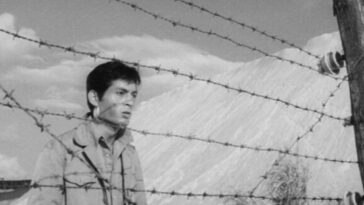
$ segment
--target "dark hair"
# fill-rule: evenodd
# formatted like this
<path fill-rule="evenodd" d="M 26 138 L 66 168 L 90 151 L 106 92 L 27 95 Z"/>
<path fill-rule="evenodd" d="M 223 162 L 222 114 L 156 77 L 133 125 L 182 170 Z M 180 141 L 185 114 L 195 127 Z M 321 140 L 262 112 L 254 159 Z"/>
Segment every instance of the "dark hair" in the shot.
<path fill-rule="evenodd" d="M 96 67 L 88 74 L 86 84 L 86 97 L 90 90 L 95 90 L 98 96 L 101 100 L 105 92 L 111 85 L 113 81 L 121 79 L 126 81 L 130 83 L 134 83 L 138 85 L 141 83 L 139 72 L 133 67 L 126 65 L 119 61 L 111 61 L 99 65 Z M 89 116 L 93 111 L 94 107 L 89 101 L 87 96 L 87 103 L 91 113 L 88 113 Z"/>

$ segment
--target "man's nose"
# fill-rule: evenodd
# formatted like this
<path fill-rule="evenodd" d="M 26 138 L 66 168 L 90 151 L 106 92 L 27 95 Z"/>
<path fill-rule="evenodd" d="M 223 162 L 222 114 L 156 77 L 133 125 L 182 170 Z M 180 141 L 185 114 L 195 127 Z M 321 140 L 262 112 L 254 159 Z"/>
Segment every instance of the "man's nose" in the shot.
<path fill-rule="evenodd" d="M 126 97 L 126 98 L 123 104 L 131 108 L 133 107 L 135 101 L 134 97 L 130 94 L 129 93 Z"/>

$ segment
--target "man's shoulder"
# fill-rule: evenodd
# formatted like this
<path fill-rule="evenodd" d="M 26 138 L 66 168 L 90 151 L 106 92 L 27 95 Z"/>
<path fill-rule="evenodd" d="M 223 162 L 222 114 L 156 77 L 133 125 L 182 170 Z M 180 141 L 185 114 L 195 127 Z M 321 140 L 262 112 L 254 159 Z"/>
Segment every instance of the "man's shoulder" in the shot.
<path fill-rule="evenodd" d="M 46 146 L 50 146 L 54 147 L 57 144 L 63 146 L 72 147 L 73 145 L 74 138 L 76 138 L 79 136 L 85 135 L 87 128 L 87 122 L 83 123 L 82 123 L 70 130 L 69 130 L 50 140 L 49 141 Z"/>

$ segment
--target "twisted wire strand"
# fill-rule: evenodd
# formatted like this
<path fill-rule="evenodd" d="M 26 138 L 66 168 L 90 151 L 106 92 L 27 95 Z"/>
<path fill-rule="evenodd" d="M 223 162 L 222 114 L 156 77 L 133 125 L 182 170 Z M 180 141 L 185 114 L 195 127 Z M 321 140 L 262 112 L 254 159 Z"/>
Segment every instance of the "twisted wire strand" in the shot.
<path fill-rule="evenodd" d="M 92 52 L 82 51 L 78 50 L 73 47 L 69 47 L 45 42 L 45 41 L 29 38 L 7 30 L 0 28 L 0 32 L 13 36 L 15 38 L 20 39 L 37 44 L 40 46 L 45 46 L 49 48 L 54 48 L 58 49 L 75 54 L 77 54 L 92 57 L 90 58 L 112 61 L 119 61 L 126 64 L 140 68 L 151 69 L 159 73 L 161 71 L 169 73 L 175 76 L 180 76 L 196 81 L 203 82 L 223 88 L 227 90 L 231 90 L 237 92 L 241 94 L 245 94 L 262 99 L 269 101 L 275 102 L 300 110 L 314 113 L 318 114 L 322 114 L 326 117 L 337 120 L 344 121 L 346 118 L 332 115 L 333 114 L 324 113 L 316 109 L 298 105 L 288 101 L 281 99 L 278 97 L 274 97 L 267 95 L 258 93 L 244 89 L 230 86 L 230 85 L 199 77 L 191 73 L 190 74 L 181 72 L 175 69 L 169 69 L 158 66 L 144 65 L 137 62 L 134 62 L 117 59 L 114 57 L 101 56 L 99 52 L 94 53 Z"/>
<path fill-rule="evenodd" d="M 209 36 L 213 36 L 220 39 L 231 43 L 239 47 L 247 48 L 248 49 L 254 52 L 256 52 L 268 57 L 284 62 L 304 68 L 318 73 L 322 75 L 326 76 L 335 80 L 340 80 L 343 78 L 332 76 L 328 74 L 320 72 L 320 71 L 312 66 L 306 65 L 302 63 L 275 55 L 271 54 L 260 49 L 237 41 L 229 37 L 222 34 L 217 33 L 210 30 L 209 31 L 201 29 L 197 27 L 188 25 L 180 22 L 181 21 L 175 21 L 173 20 L 152 12 L 145 9 L 141 7 L 134 3 L 132 3 L 122 0 L 113 0 L 124 5 L 128 6 L 136 11 L 138 11 L 153 17 L 153 18 L 157 20 L 159 19 L 165 22 L 169 23 L 174 27 L 179 27 L 183 28 Z"/>
<path fill-rule="evenodd" d="M 268 179 L 268 175 L 273 171 L 274 167 L 279 165 L 279 164 L 285 157 L 285 155 L 280 155 L 272 164 L 266 172 L 262 175 L 260 179 L 255 186 L 251 189 L 250 193 L 254 194 L 257 189 L 262 185 L 265 180 Z M 295 145 L 299 143 L 299 141 L 303 139 L 305 137 L 309 135 L 307 134 L 313 133 L 314 129 L 321 123 L 323 116 L 324 115 L 320 115 L 316 121 L 301 135 L 297 137 L 293 143 L 289 146 L 288 150 L 291 150 Z M 322 104 L 322 109 L 323 111 L 326 107 L 328 103 L 335 95 L 338 92 L 345 81 L 346 80 L 343 80 L 336 85 L 334 90 L 333 90 Z M 346 78 L 348 77 L 347 75 Z"/>
<path fill-rule="evenodd" d="M 185 5 L 189 6 L 193 9 L 194 8 L 210 15 L 213 17 L 219 18 L 225 21 L 239 26 L 243 29 L 247 29 L 253 32 L 257 33 L 274 41 L 280 42 L 282 44 L 287 45 L 300 51 L 308 55 L 317 59 L 320 59 L 320 56 L 313 53 L 300 47 L 297 45 L 276 35 L 268 33 L 269 32 L 260 29 L 254 26 L 248 24 L 241 21 L 236 20 L 230 17 L 225 16 L 217 12 L 214 12 L 210 10 L 205 7 L 198 5 L 191 1 L 183 0 L 174 0 L 175 2 L 179 2 Z"/>
<path fill-rule="evenodd" d="M 219 145 L 227 147 L 237 148 L 242 149 L 246 149 L 261 152 L 274 152 L 285 155 L 289 155 L 295 157 L 329 162 L 342 163 L 356 164 L 359 162 L 352 160 L 347 160 L 330 158 L 324 157 L 305 155 L 289 151 L 289 149 L 283 150 L 275 148 L 264 148 L 257 146 L 253 146 L 242 144 L 234 144 L 228 141 L 224 142 L 211 139 L 205 139 L 196 137 L 192 135 L 185 135 L 175 134 L 171 132 L 163 133 L 153 132 L 145 130 L 141 130 L 133 128 L 126 128 L 132 131 L 144 135 L 148 135 L 168 137 L 172 137 L 179 138 L 187 140 L 198 141 L 206 143 Z M 23 110 L 26 112 L 31 112 L 39 115 L 43 117 L 47 115 L 66 118 L 67 120 L 74 119 L 88 121 L 91 119 L 84 119 L 86 118 L 79 117 L 74 114 L 70 114 L 65 112 L 63 113 L 56 113 L 45 111 L 38 110 L 16 105 L 9 103 L 0 102 L 0 105 L 5 107 L 18 109 Z M 304 135 L 297 137 L 297 139 L 301 139 Z M 310 131 L 312 132 L 313 128 L 311 126 Z M 319 123 L 316 123 L 315 126 Z"/>
<path fill-rule="evenodd" d="M 241 195 L 233 194 L 235 195 L 228 194 L 230 195 L 216 194 L 209 194 L 205 192 L 201 194 L 195 194 L 191 192 L 185 194 L 173 191 L 171 192 L 163 192 L 154 189 L 150 190 L 133 190 L 138 191 L 148 192 L 154 194 L 168 194 L 172 196 L 180 196 L 195 197 L 199 196 L 206 197 L 220 197 L 218 198 L 227 197 L 236 197 L 240 198 L 246 196 L 254 196 L 249 198 L 268 199 L 268 197 L 262 196 L 256 196 L 252 193 L 248 195 Z M 26 113 L 33 112 L 39 115 L 43 116 L 48 114 L 60 117 L 64 117 L 68 119 L 73 119 L 73 118 L 81 120 L 82 119 L 84 120 L 85 118 L 78 117 L 73 114 L 69 114 L 65 113 L 64 114 L 47 112 L 34 109 L 25 108 L 18 104 L 13 105 L 9 103 L 1 103 L 1 105 L 11 108 L 22 108 Z M 303 200 L 324 201 L 338 201 L 343 200 L 339 198 L 323 197 L 303 197 L 297 199 Z M 333 97 L 335 92 L 339 89 L 343 81 L 337 85 L 336 89 L 332 92 L 330 94 L 327 100 L 323 103 L 323 107 L 325 107 L 329 99 Z M 12 97 L 13 91 L 9 92 L 7 91 L 1 86 L 1 88 L 4 92 L 6 94 L 4 98 L 8 98 L 16 100 Z M 38 122 L 37 126 L 44 130 L 48 130 L 47 126 L 45 126 Z M 38 184 L 35 184 L 33 186 L 37 188 Z M 278 199 L 271 198 L 271 200 L 276 200 Z M 90 187 L 81 187 L 86 189 Z M 145 134 L 145 131 L 141 131 L 141 132 Z M 33 115 L 34 119 L 38 120 Z M 61 186 L 58 188 L 65 188 Z M 114 186 L 110 188 L 115 188 Z M 321 118 L 324 116 L 320 116 Z M 169 135 L 171 134 L 166 134 Z"/>
<path fill-rule="evenodd" d="M 164 191 L 158 190 L 154 188 L 150 189 L 136 189 L 130 188 L 126 190 L 133 192 L 140 192 L 147 193 L 155 195 L 165 195 L 173 197 L 201 198 L 203 199 L 210 198 L 246 198 L 263 200 L 278 201 L 282 201 L 288 198 L 276 198 L 268 196 L 261 195 L 247 194 L 236 194 L 214 193 L 204 192 L 200 193 L 190 192 L 168 191 Z M 15 185 L 6 188 L 16 189 L 21 188 L 54 188 L 62 190 L 69 189 L 78 189 L 93 190 L 97 190 L 102 189 L 101 187 L 85 186 L 85 184 L 92 184 L 91 183 L 86 183 L 81 185 L 73 182 L 72 186 L 68 185 L 65 186 L 61 184 L 57 185 L 43 184 L 36 183 Z M 333 197 L 318 196 L 314 197 L 292 197 L 288 199 L 302 201 L 300 200 L 309 201 L 334 201 L 341 202 L 343 199 L 339 197 Z M 121 190 L 121 188 L 116 187 L 112 186 L 108 186 L 106 190 Z"/>
<path fill-rule="evenodd" d="M 257 146 L 253 146 L 242 144 L 235 144 L 228 142 L 224 142 L 211 139 L 207 139 L 199 138 L 192 136 L 193 135 L 187 136 L 170 133 L 164 134 L 166 133 L 159 133 L 142 130 L 138 130 L 129 128 L 131 130 L 135 132 L 146 135 L 153 135 L 169 137 L 175 137 L 190 140 L 198 141 L 213 144 L 221 145 L 227 147 L 237 148 L 242 149 L 247 149 L 260 152 L 274 152 L 285 155 L 289 155 L 294 157 L 301 158 L 316 160 L 329 162 L 342 163 L 356 164 L 359 162 L 355 160 L 349 160 L 335 159 L 323 157 L 306 155 L 292 152 L 287 149 L 283 150 L 275 148 L 264 148 Z"/>
<path fill-rule="evenodd" d="M 46 133 L 52 138 L 62 145 L 61 146 L 66 150 L 66 152 L 69 154 L 73 157 L 75 157 L 78 159 L 89 168 L 92 170 L 96 177 L 103 179 L 103 177 L 93 169 L 89 163 L 88 163 L 81 157 L 72 150 L 69 148 L 53 133 L 49 130 L 50 125 L 45 124 L 34 115 L 33 116 L 33 111 L 30 109 L 24 109 L 23 107 L 13 95 L 14 91 L 15 90 L 9 91 L 3 87 L 2 83 L 1 85 L 0 83 L 0 88 L 5 94 L 4 99 L 8 99 L 13 102 L 16 106 L 16 107 L 21 109 L 27 115 L 31 118 L 32 118 L 35 123 L 35 125 L 39 128 L 41 132 L 45 132 Z M 9 104 L 6 105 L 9 106 Z"/>
<path fill-rule="evenodd" d="M 170 192 L 159 191 L 154 189 L 148 190 L 140 190 L 130 189 L 131 191 L 138 192 L 147 192 L 153 194 L 165 194 L 173 196 L 201 197 L 220 197 L 218 198 L 227 197 L 234 197 L 239 198 L 243 197 L 273 200 L 278 200 L 275 198 L 269 198 L 264 196 L 246 195 L 239 195 L 209 194 L 205 192 L 201 194 L 191 193 L 192 192 L 187 193 L 177 192 L 174 191 Z M 40 122 L 35 116 L 28 114 L 28 110 L 30 112 L 33 110 L 26 109 L 22 109 L 36 122 L 36 126 L 40 128 L 42 132 L 45 132 L 54 137 L 56 136 L 50 132 L 47 125 Z M 324 201 L 329 200 L 341 201 L 341 198 L 321 197 L 301 197 L 295 199 L 302 200 L 312 200 L 316 201 L 317 200 Z M 278 152 L 284 154 L 290 155 L 296 153 L 290 153 L 282 150 L 278 150 L 269 148 L 257 148 L 258 151 L 269 151 L 269 150 Z M 20 104 L 15 100 L 10 92 L 6 92 L 6 90 L 0 85 L 1 89 L 7 94 L 6 98 L 10 99 L 20 108 Z M 64 116 L 69 119 L 78 118 L 72 114 L 65 113 L 64 115 L 58 113 L 57 116 Z M 228 146 L 235 146 L 226 142 L 219 142 L 214 140 L 209 143 L 214 143 L 223 145 Z M 98 58 L 100 57 L 105 60 L 105 58 L 103 58 L 96 53 L 88 53 L 89 57 Z M 66 48 L 67 51 L 72 52 L 74 48 L 70 47 L 57 47 L 62 49 Z M 14 105 L 1 103 L 3 105 L 13 109 Z M 325 113 L 320 113 L 319 122 L 325 115 Z M 142 134 L 154 134 L 149 132 L 141 131 Z M 48 185 L 39 185 L 35 184 L 34 187 L 38 187 L 42 186 L 46 187 Z M 41 46 L 45 45 L 48 46 L 48 44 L 43 44 L 39 40 L 39 45 Z M 36 114 L 43 115 L 44 113 L 40 111 Z M 355 161 L 347 161 L 349 163 L 358 163 Z M 108 58 L 108 60 L 116 60 L 113 58 Z M 203 139 L 196 138 L 193 140 L 201 140 Z M 333 162 L 340 162 L 340 159 Z M 176 135 L 176 137 L 181 137 L 181 135 Z M 182 2 L 184 0 L 175 0 Z M 162 133 L 153 133 L 159 135 Z M 246 148 L 250 149 L 251 147 L 247 146 Z M 68 153 L 69 150 L 65 147 Z M 298 141 L 301 139 L 297 138 L 297 140 Z M 134 65 L 136 63 L 130 63 Z M 343 118 L 338 120 L 344 120 Z M 63 186 L 57 186 L 58 188 Z M 72 188 L 71 186 L 66 188 Z M 170 135 L 169 133 L 165 135 Z M 300 154 L 296 156 L 301 156 Z M 114 186 L 110 188 L 115 188 Z M 55 46 L 51 46 L 54 47 L 58 48 Z M 341 162 L 345 162 L 345 161 L 341 161 Z"/>

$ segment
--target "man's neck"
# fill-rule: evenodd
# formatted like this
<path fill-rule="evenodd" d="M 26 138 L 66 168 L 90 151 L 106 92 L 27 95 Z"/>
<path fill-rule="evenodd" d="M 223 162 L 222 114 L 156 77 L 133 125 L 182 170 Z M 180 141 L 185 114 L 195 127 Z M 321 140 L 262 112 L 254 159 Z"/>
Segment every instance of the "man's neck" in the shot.
<path fill-rule="evenodd" d="M 115 141 L 124 135 L 125 131 L 125 127 L 124 126 L 116 125 L 104 120 L 100 119 L 95 119 L 95 122 L 101 126 L 100 129 L 102 130 L 100 130 L 106 142 L 109 147 L 112 147 Z"/>

